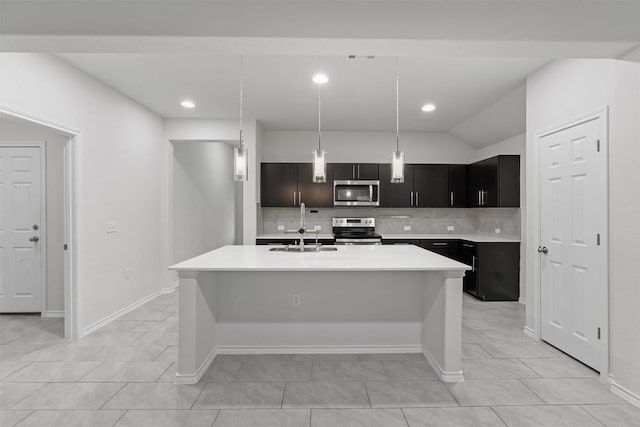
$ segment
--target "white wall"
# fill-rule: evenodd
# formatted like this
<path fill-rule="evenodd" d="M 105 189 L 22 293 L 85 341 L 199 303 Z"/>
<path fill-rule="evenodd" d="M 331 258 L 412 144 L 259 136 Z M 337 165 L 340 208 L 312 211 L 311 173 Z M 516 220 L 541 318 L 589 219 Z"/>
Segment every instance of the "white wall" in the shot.
<path fill-rule="evenodd" d="M 242 208 L 239 213 L 242 218 L 241 241 L 238 243 L 249 244 L 254 244 L 256 238 L 260 195 L 259 194 L 259 168 L 261 155 L 262 135 L 262 130 L 259 123 L 255 121 L 245 121 L 243 131 L 244 143 L 249 153 L 249 161 L 248 180 L 238 185 L 242 200 L 239 204 Z M 164 121 L 165 135 L 166 139 L 173 142 L 182 141 L 207 141 L 224 142 L 234 145 L 238 145 L 239 135 L 239 122 L 235 120 L 183 119 L 169 119 Z"/>
<path fill-rule="evenodd" d="M 395 149 L 396 137 L 394 132 L 337 132 L 329 131 L 322 133 L 322 147 L 327 153 L 327 162 L 357 162 L 390 163 L 392 153 Z M 405 153 L 405 159 L 407 163 L 468 163 L 472 161 L 475 155 L 475 150 L 457 139 L 445 133 L 400 133 L 400 147 Z M 262 162 L 311 162 L 312 152 L 317 147 L 318 139 L 317 132 L 309 131 L 265 131 L 262 158 Z"/>
<path fill-rule="evenodd" d="M 520 217 L 521 223 L 520 268 L 520 302 L 525 303 L 527 294 L 526 278 L 526 256 L 527 240 L 524 232 L 526 228 L 526 134 L 523 133 L 492 145 L 477 150 L 474 161 L 478 161 L 500 155 L 520 155 Z"/>
<path fill-rule="evenodd" d="M 1 53 L 0 58 L 0 104 L 79 131 L 78 146 L 77 195 L 78 237 L 78 319 L 80 333 L 105 318 L 167 286 L 168 245 L 166 229 L 167 215 L 167 143 L 164 137 L 161 119 L 136 103 L 53 56 L 44 54 L 19 54 Z M 107 221 L 116 221 L 118 232 L 106 234 L 105 225 Z M 125 267 L 132 271 L 128 281 L 123 275 Z"/>
<path fill-rule="evenodd" d="M 45 234 L 44 238 L 46 254 L 46 290 L 45 315 L 61 315 L 64 311 L 64 219 L 63 200 L 64 196 L 63 151 L 68 138 L 44 127 L 6 119 L 0 119 L 0 142 L 31 141 L 45 142 L 46 156 L 45 160 L 46 176 L 45 180 L 46 190 L 46 223 L 44 227 Z"/>
<path fill-rule="evenodd" d="M 174 222 L 173 243 L 174 249 L 172 262 L 179 262 L 225 245 L 235 244 L 236 235 L 236 188 L 233 178 L 233 148 L 226 143 L 188 142 L 175 142 L 173 146 L 174 155 L 173 178 L 173 204 Z"/>
<path fill-rule="evenodd" d="M 526 237 L 529 242 L 527 270 L 528 295 L 533 290 L 535 246 L 538 241 L 536 224 L 540 222 L 535 208 L 539 205 L 537 194 L 537 170 L 538 164 L 535 137 L 537 133 L 597 111 L 609 105 L 609 241 L 610 355 L 610 371 L 615 382 L 614 390 L 626 390 L 633 394 L 640 405 L 640 336 L 637 329 L 640 324 L 640 311 L 638 307 L 640 299 L 640 271 L 638 267 L 638 254 L 640 250 L 640 229 L 637 220 L 640 215 L 640 190 L 637 172 L 640 156 L 640 64 L 610 60 L 560 60 L 552 63 L 529 78 L 527 84 L 527 214 L 528 220 Z M 527 305 L 527 327 L 534 328 L 533 306 Z"/>

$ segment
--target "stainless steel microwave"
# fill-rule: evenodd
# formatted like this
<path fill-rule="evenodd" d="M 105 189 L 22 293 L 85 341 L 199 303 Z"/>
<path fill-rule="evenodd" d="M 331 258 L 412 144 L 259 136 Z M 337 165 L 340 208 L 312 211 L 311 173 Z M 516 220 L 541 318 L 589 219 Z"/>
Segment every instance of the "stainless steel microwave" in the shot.
<path fill-rule="evenodd" d="M 379 180 L 334 180 L 334 206 L 379 206 L 379 192 L 380 184 Z"/>

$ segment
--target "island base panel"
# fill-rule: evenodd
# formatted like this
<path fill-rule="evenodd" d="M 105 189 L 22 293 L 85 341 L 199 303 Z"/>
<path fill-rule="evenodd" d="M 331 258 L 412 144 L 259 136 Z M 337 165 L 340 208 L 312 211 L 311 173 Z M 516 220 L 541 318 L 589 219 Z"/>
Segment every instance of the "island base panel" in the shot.
<path fill-rule="evenodd" d="M 291 354 L 314 353 L 391 353 L 422 352 L 444 382 L 462 381 L 461 352 L 462 272 L 425 271 L 383 272 L 205 272 L 180 272 L 179 355 L 176 383 L 197 383 L 217 354 L 261 354 L 272 353 Z M 303 304 L 296 309 L 280 307 L 269 301 L 267 293 L 287 296 L 291 289 L 303 289 Z M 234 318 L 240 310 L 229 309 L 235 304 L 245 303 L 260 301 L 261 309 L 244 311 L 245 319 Z M 364 307 L 353 308 L 357 301 L 348 300 L 365 292 L 366 297 L 360 300 L 372 305 L 369 312 Z M 334 312 L 336 306 L 327 304 L 338 297 L 345 305 L 342 313 Z M 326 319 L 319 316 L 323 303 L 330 307 Z M 261 319 L 271 309 L 275 317 Z M 403 304 L 407 305 L 405 312 L 401 312 Z M 380 310 L 385 306 L 391 310 Z"/>

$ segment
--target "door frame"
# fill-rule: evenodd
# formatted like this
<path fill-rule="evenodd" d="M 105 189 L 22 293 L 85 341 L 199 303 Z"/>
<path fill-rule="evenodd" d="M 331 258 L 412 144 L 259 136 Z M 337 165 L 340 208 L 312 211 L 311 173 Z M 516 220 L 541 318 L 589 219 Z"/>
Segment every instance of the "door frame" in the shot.
<path fill-rule="evenodd" d="M 78 129 L 4 105 L 0 105 L 0 117 L 32 125 L 38 125 L 65 136 L 69 139 L 65 144 L 63 157 L 64 161 L 63 170 L 64 189 L 63 193 L 64 239 L 67 245 L 64 258 L 64 333 L 65 339 L 75 339 L 79 338 L 78 317 L 78 259 L 80 251 L 78 247 L 78 214 L 77 210 L 78 202 L 78 148 L 81 137 Z M 43 304 L 46 304 L 46 292 L 43 296 Z M 43 278 L 43 283 L 46 283 L 46 274 Z M 46 194 L 46 186 L 41 187 Z M 46 266 L 46 262 L 41 262 L 42 266 Z M 41 162 L 44 163 L 44 155 Z M 41 179 L 45 178 L 44 173 Z"/>
<path fill-rule="evenodd" d="M 38 148 L 40 151 L 40 163 L 39 167 L 40 171 L 40 225 L 39 230 L 41 236 L 46 236 L 39 241 L 44 242 L 39 245 L 40 257 L 40 277 L 41 299 L 41 316 L 45 317 L 47 296 L 47 287 L 48 285 L 46 271 L 47 273 L 47 252 L 46 248 L 47 242 L 46 234 L 47 230 L 46 223 L 47 218 L 46 205 L 46 145 L 44 141 L 16 141 L 4 142 L 0 141 L 0 147 L 5 148 Z"/>
<path fill-rule="evenodd" d="M 533 297 L 531 302 L 533 306 L 533 320 L 534 332 L 525 327 L 525 332 L 541 340 L 541 295 L 542 277 L 541 273 L 542 263 L 539 255 L 535 250 L 541 243 L 541 193 L 542 189 L 540 167 L 542 166 L 540 161 L 541 139 L 551 134 L 594 120 L 600 120 L 600 150 L 602 157 L 600 174 L 598 182 L 604 203 L 601 204 L 600 212 L 601 250 L 603 255 L 601 259 L 600 280 L 604 285 L 600 297 L 602 303 L 599 323 L 601 327 L 601 336 L 598 354 L 601 381 L 607 382 L 610 368 L 609 351 L 609 321 L 610 317 L 609 312 L 609 258 L 610 254 L 609 247 L 609 107 L 605 106 L 599 110 L 535 133 L 535 153 L 536 157 L 535 174 L 535 193 L 537 206 L 533 220 L 534 234 L 534 241 L 530 251 L 533 255 Z"/>

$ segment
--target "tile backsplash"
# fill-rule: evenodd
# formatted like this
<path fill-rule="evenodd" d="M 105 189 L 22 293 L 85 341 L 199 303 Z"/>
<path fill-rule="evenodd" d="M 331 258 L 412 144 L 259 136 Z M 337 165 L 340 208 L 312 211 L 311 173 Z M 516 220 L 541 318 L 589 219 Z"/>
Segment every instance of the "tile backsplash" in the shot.
<path fill-rule="evenodd" d="M 331 233 L 331 217 L 375 217 L 377 221 L 377 231 L 382 234 L 469 234 L 476 233 L 494 235 L 496 230 L 500 228 L 500 235 L 506 237 L 520 238 L 520 208 L 477 208 L 473 209 L 463 208 L 454 209 L 442 208 L 416 208 L 412 209 L 400 208 L 321 208 L 315 209 L 307 208 L 306 213 L 306 221 L 309 228 L 319 225 L 324 233 Z M 261 208 L 262 218 L 262 229 L 264 234 L 281 233 L 278 229 L 279 224 L 287 229 L 298 228 L 300 219 L 300 210 L 296 208 Z M 448 231 L 447 226 L 454 226 L 454 231 Z M 406 226 L 412 227 L 405 231 Z"/>

